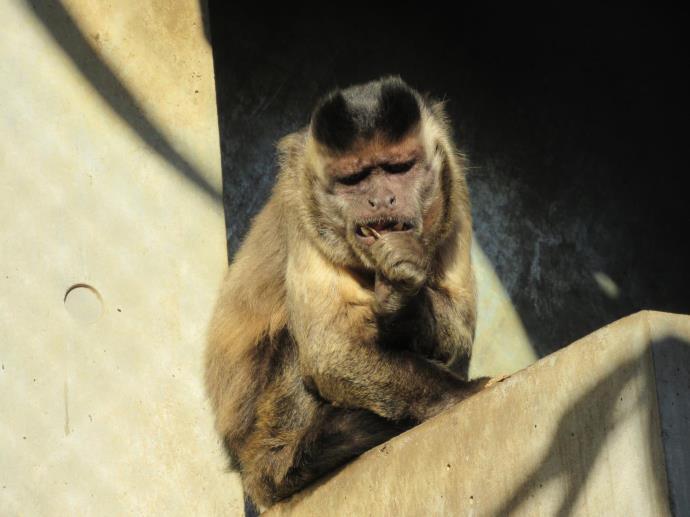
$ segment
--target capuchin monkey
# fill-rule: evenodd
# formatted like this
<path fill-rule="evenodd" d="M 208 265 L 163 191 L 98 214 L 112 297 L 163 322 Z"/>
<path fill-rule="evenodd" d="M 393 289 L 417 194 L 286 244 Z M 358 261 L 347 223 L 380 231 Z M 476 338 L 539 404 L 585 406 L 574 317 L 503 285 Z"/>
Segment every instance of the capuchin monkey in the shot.
<path fill-rule="evenodd" d="M 206 387 L 216 415 L 216 427 L 243 482 L 246 495 L 263 508 L 298 491 L 313 480 L 376 445 L 446 409 L 487 385 L 487 378 L 469 382 L 467 376 L 476 319 L 475 286 L 470 260 L 471 216 L 462 158 L 452 143 L 451 132 L 442 104 L 425 98 L 399 78 L 390 77 L 332 92 L 317 103 L 307 128 L 283 138 L 278 145 L 280 171 L 270 199 L 255 219 L 225 278 L 210 328 L 206 360 Z"/>

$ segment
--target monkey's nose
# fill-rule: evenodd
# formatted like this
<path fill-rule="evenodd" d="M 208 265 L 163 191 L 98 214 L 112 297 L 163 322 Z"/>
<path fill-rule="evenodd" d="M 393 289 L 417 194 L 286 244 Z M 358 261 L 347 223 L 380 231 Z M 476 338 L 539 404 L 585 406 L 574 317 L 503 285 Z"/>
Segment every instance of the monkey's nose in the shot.
<path fill-rule="evenodd" d="M 396 202 L 396 197 L 393 195 L 389 195 L 382 198 L 375 197 L 368 199 L 368 202 L 371 207 L 375 209 L 381 207 L 381 208 L 394 206 Z"/>

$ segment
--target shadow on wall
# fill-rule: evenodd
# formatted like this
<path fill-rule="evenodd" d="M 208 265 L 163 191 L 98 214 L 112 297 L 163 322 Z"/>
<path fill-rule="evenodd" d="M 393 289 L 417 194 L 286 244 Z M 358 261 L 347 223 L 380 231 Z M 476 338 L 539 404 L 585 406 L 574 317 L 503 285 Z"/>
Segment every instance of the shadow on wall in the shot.
<path fill-rule="evenodd" d="M 557 430 L 552 439 L 551 443 L 539 464 L 525 479 L 508 500 L 496 511 L 494 515 L 511 515 L 518 510 L 527 511 L 530 497 L 536 492 L 547 487 L 550 482 L 560 479 L 565 485 L 565 492 L 556 515 L 560 517 L 570 516 L 603 449 L 609 435 L 621 421 L 625 419 L 635 406 L 644 406 L 645 410 L 649 410 L 654 387 L 648 376 L 644 376 L 645 382 L 640 391 L 641 396 L 623 412 L 615 412 L 615 406 L 623 401 L 621 394 L 628 383 L 638 375 L 640 367 L 645 363 L 639 356 L 628 361 L 610 375 L 601 380 L 572 405 L 560 419 Z M 656 492 L 664 492 L 663 480 L 657 479 Z M 657 433 L 653 419 L 650 419 L 649 433 Z M 587 418 L 582 418 L 587 411 Z"/>
<path fill-rule="evenodd" d="M 646 451 L 631 451 L 632 453 L 648 455 L 647 464 L 658 466 L 654 486 L 646 488 L 654 492 L 658 501 L 670 500 L 671 514 L 684 516 L 690 509 L 690 487 L 685 485 L 690 478 L 690 449 L 686 446 L 690 431 L 690 343 L 677 337 L 668 337 L 654 343 L 653 348 L 626 362 L 598 383 L 572 405 L 561 418 L 550 445 L 539 464 L 526 478 L 507 501 L 500 506 L 494 515 L 510 515 L 519 510 L 525 511 L 530 497 L 556 479 L 565 479 L 566 490 L 556 514 L 560 517 L 571 515 L 585 487 L 609 436 L 630 413 L 640 406 L 649 417 L 645 441 L 650 445 Z M 624 401 L 623 391 L 634 378 L 642 378 L 642 385 L 637 387 L 640 396 L 634 401 Z M 663 445 L 663 451 L 654 450 L 654 445 L 658 443 L 657 436 Z M 646 372 L 640 372 L 640 368 L 653 363 L 654 367 Z M 663 455 L 668 479 L 663 466 L 656 463 Z M 653 354 L 653 362 L 643 359 L 644 354 Z M 659 415 L 651 413 L 658 400 Z"/>
<path fill-rule="evenodd" d="M 672 515 L 690 515 L 690 447 L 687 442 L 690 435 L 690 343 L 672 335 L 660 340 L 653 349 L 657 395 L 661 420 L 661 430 L 663 438 L 665 460 L 668 477 Z"/>
<path fill-rule="evenodd" d="M 199 0 L 199 10 L 201 17 L 205 39 L 211 45 L 211 34 L 209 13 L 208 4 L 207 0 Z"/>
<path fill-rule="evenodd" d="M 110 107 L 147 145 L 164 159 L 188 181 L 209 197 L 215 203 L 222 204 L 222 196 L 187 159 L 176 150 L 157 127 L 146 115 L 143 109 L 129 92 L 125 86 L 95 52 L 71 16 L 58 0 L 27 0 L 27 5 L 46 29 L 50 35 L 94 89 Z M 204 21 L 204 31 L 208 27 L 206 15 Z"/>

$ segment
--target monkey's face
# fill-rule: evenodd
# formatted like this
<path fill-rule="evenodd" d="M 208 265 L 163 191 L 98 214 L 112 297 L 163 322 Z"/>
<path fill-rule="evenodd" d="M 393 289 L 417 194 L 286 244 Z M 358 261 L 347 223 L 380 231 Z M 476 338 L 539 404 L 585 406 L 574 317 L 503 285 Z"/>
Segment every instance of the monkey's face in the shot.
<path fill-rule="evenodd" d="M 405 242 L 401 235 L 424 242 L 425 233 L 433 223 L 435 205 L 432 201 L 438 190 L 438 171 L 431 165 L 418 132 L 414 132 L 397 143 L 388 143 L 383 137 L 357 143 L 352 150 L 324 161 L 325 183 L 322 195 L 318 196 L 323 213 L 328 215 L 326 219 L 339 222 L 337 232 L 365 266 L 372 267 L 370 248 L 378 239 L 385 239 L 395 232 L 400 242 Z"/>
<path fill-rule="evenodd" d="M 377 240 L 403 247 L 415 238 L 428 253 L 436 219 L 442 218 L 443 203 L 439 180 L 442 159 L 438 156 L 433 118 L 419 94 L 398 78 L 385 78 L 379 81 L 334 92 L 318 102 L 310 124 L 307 151 L 310 175 L 308 208 L 311 221 L 323 249 L 336 262 L 375 268 L 372 251 Z"/>

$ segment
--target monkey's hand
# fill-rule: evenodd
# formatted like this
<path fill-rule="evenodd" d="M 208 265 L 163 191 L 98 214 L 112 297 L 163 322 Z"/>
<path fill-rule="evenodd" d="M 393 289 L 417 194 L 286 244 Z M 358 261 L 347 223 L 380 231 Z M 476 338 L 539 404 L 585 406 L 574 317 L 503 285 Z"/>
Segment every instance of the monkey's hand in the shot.
<path fill-rule="evenodd" d="M 382 313 L 391 313 L 399 310 L 408 298 L 415 295 L 425 283 L 427 277 L 428 259 L 424 250 L 418 239 L 406 232 L 390 232 L 379 237 L 371 246 L 371 253 L 376 265 L 375 293 L 377 302 L 377 310 Z"/>

